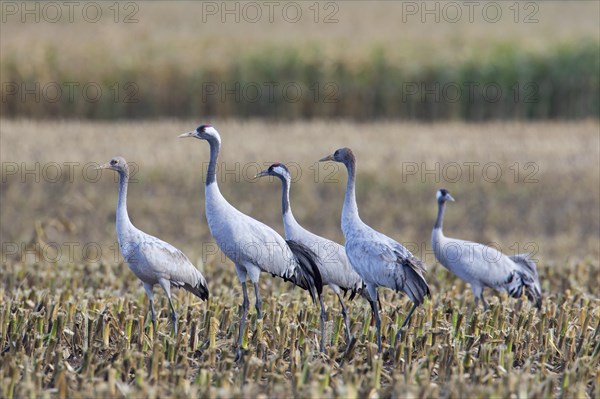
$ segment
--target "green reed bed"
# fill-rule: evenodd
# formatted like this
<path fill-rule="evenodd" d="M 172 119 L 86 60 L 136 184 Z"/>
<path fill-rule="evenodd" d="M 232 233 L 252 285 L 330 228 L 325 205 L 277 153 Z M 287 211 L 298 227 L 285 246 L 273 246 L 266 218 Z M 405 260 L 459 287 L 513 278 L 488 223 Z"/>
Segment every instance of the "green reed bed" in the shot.
<path fill-rule="evenodd" d="M 384 48 L 375 46 L 361 58 L 351 61 L 330 58 L 318 48 L 302 49 L 298 48 L 260 47 L 252 53 L 231 59 L 217 67 L 200 64 L 191 69 L 177 61 L 154 66 L 145 62 L 124 67 L 105 60 L 84 70 L 59 63 L 59 49 L 49 46 L 41 58 L 24 70 L 16 54 L 4 54 L 0 66 L 3 78 L 1 112 L 6 117 L 60 118 L 69 117 L 100 119 L 160 117 L 195 117 L 199 115 L 219 117 L 261 117 L 282 119 L 325 118 L 432 120 L 462 120 L 576 118 L 598 117 L 600 106 L 598 71 L 600 67 L 599 41 L 585 40 L 555 44 L 540 51 L 529 50 L 514 42 L 491 42 L 482 53 L 449 60 L 434 56 L 428 59 L 395 61 L 387 57 Z M 88 94 L 82 93 L 86 84 L 94 85 Z M 28 90 L 34 90 L 39 95 L 23 95 Z M 67 92 L 76 88 L 76 100 Z"/>

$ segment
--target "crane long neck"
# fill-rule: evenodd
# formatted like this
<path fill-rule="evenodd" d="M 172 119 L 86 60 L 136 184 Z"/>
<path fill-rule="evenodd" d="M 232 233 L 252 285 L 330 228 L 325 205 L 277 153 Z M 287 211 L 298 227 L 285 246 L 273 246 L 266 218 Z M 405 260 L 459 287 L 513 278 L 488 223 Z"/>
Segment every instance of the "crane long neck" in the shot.
<path fill-rule="evenodd" d="M 284 223 L 284 227 L 286 230 L 286 237 L 288 234 L 288 226 L 297 224 L 292 212 L 289 200 L 289 196 L 291 185 L 291 180 L 289 176 L 282 176 L 278 175 L 282 183 L 282 212 Z"/>
<path fill-rule="evenodd" d="M 351 159 L 347 161 L 346 160 L 345 164 L 348 174 L 345 198 L 342 211 L 342 229 L 344 229 L 345 224 L 349 223 L 355 220 L 360 220 L 356 201 L 355 184 L 355 159 Z"/>
<path fill-rule="evenodd" d="M 442 202 L 438 202 L 438 212 L 434 227 L 434 229 L 442 230 L 443 220 L 445 212 L 446 206 L 446 202 L 444 201 L 440 201 Z"/>
<path fill-rule="evenodd" d="M 208 141 L 210 148 L 210 160 L 207 172 L 206 179 L 206 187 L 213 183 L 216 183 L 216 171 L 217 161 L 220 149 L 220 141 L 213 139 Z"/>
<path fill-rule="evenodd" d="M 282 212 L 284 215 L 289 212 L 290 213 L 292 212 L 291 211 L 289 203 L 289 195 L 291 183 L 291 181 L 286 177 L 278 175 L 279 179 L 281 180 L 282 186 Z"/>
<path fill-rule="evenodd" d="M 127 210 L 127 193 L 129 177 L 128 173 L 124 171 L 119 171 L 120 183 L 119 189 L 117 209 L 116 216 L 116 221 L 118 232 L 122 231 L 131 225 Z"/>

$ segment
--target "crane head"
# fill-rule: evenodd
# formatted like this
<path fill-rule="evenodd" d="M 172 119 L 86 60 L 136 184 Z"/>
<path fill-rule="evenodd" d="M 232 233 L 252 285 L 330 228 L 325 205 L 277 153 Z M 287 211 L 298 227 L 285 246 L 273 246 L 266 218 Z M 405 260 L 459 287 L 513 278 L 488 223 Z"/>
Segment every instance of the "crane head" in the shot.
<path fill-rule="evenodd" d="M 454 202 L 455 200 L 446 189 L 442 188 L 437 191 L 436 196 L 437 200 L 439 203 L 443 203 L 447 201 L 450 201 Z"/>
<path fill-rule="evenodd" d="M 178 136 L 179 138 L 192 137 L 205 140 L 216 140 L 220 143 L 220 136 L 218 132 L 212 125 L 208 124 L 201 125 L 193 131 L 187 132 L 182 134 Z"/>
<path fill-rule="evenodd" d="M 273 176 L 290 180 L 291 176 L 289 170 L 284 164 L 280 163 L 273 163 L 269 168 L 262 171 L 258 173 L 255 177 L 256 178 L 267 176 Z"/>
<path fill-rule="evenodd" d="M 108 162 L 102 165 L 100 165 L 95 169 L 109 169 L 114 170 L 118 172 L 127 174 L 128 172 L 128 166 L 126 161 L 123 157 L 119 156 L 115 156 Z"/>
<path fill-rule="evenodd" d="M 345 164 L 349 162 L 354 163 L 355 159 L 353 152 L 350 148 L 345 147 L 336 150 L 333 154 L 327 156 L 319 160 L 320 162 L 327 161 L 333 161 L 340 162 Z"/>

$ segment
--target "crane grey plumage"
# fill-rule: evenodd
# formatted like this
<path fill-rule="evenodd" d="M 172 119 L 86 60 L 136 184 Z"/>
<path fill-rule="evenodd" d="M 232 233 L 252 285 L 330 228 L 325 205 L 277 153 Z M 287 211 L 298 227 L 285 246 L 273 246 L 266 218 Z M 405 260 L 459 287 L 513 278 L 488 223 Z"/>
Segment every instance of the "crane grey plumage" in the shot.
<path fill-rule="evenodd" d="M 177 326 L 176 313 L 172 301 L 170 289 L 172 287 L 185 289 L 203 300 L 207 300 L 209 296 L 208 286 L 204 277 L 181 251 L 169 244 L 136 228 L 130 221 L 127 210 L 127 192 L 129 177 L 129 170 L 126 160 L 121 157 L 114 157 L 107 163 L 98 167 L 97 169 L 110 169 L 119 172 L 120 184 L 116 217 L 116 228 L 119 247 L 124 258 L 133 272 L 142 282 L 149 300 L 153 325 L 156 330 L 156 319 L 153 301 L 153 286 L 158 283 L 166 292 L 171 310 L 171 318 L 175 334 L 177 334 Z"/>
<path fill-rule="evenodd" d="M 296 221 L 291 208 L 289 197 L 291 186 L 291 176 L 286 166 L 280 163 L 275 163 L 265 170 L 258 173 L 256 177 L 273 176 L 279 178 L 282 184 L 282 212 L 284 228 L 286 238 L 300 243 L 316 252 L 320 274 L 324 285 L 328 285 L 338 297 L 342 310 L 342 314 L 345 324 L 348 340 L 351 341 L 351 335 L 347 313 L 347 309 L 342 298 L 341 290 L 351 293 L 352 299 L 357 293 L 361 293 L 365 286 L 361 278 L 353 269 L 346 255 L 344 247 L 332 241 L 317 235 L 305 229 Z M 326 317 L 324 306 L 321 303 L 321 339 L 324 346 L 324 324 Z"/>
<path fill-rule="evenodd" d="M 309 249 L 298 243 L 284 240 L 279 234 L 266 225 L 244 214 L 231 205 L 221 194 L 216 179 L 216 164 L 220 149 L 221 139 L 216 129 L 210 125 L 201 125 L 194 131 L 182 134 L 178 137 L 192 137 L 208 141 L 210 148 L 210 160 L 207 173 L 205 189 L 205 211 L 210 231 L 217 244 L 226 256 L 233 261 L 239 279 L 242 285 L 243 299 L 241 320 L 238 339 L 238 360 L 242 355 L 241 347 L 249 301 L 246 286 L 247 279 L 251 280 L 254 286 L 256 298 L 256 307 L 258 318 L 262 319 L 261 300 L 258 285 L 260 273 L 267 272 L 291 282 L 309 292 L 314 303 L 322 292 L 322 281 L 314 256 Z"/>
<path fill-rule="evenodd" d="M 381 322 L 377 305 L 377 287 L 381 286 L 390 288 L 396 291 L 405 293 L 411 300 L 413 304 L 403 323 L 402 328 L 407 324 L 416 307 L 424 302 L 425 297 L 430 295 L 430 290 L 424 277 L 425 265 L 403 246 L 391 238 L 371 228 L 360 219 L 356 202 L 355 185 L 355 177 L 356 163 L 354 155 L 349 148 L 340 148 L 333 154 L 323 158 L 319 161 L 334 161 L 343 163 L 347 167 L 348 176 L 345 197 L 342 211 L 341 226 L 346 241 L 345 245 L 346 253 L 353 268 L 364 281 L 369 293 L 369 299 L 375 319 L 377 331 L 378 349 L 381 353 Z M 396 342 L 400 331 L 398 330 Z"/>
<path fill-rule="evenodd" d="M 476 304 L 481 299 L 485 310 L 489 307 L 483 295 L 484 288 L 491 288 L 501 292 L 505 291 L 511 296 L 517 298 L 521 297 L 524 290 L 527 297 L 540 309 L 542 303 L 540 283 L 535 262 L 526 254 L 520 254 L 512 256 L 506 256 L 495 248 L 481 244 L 444 236 L 442 228 L 447 201 L 454 201 L 454 199 L 446 189 L 439 189 L 436 195 L 438 204 L 438 213 L 432 233 L 432 244 L 436 258 L 442 265 L 454 274 L 471 285 Z"/>

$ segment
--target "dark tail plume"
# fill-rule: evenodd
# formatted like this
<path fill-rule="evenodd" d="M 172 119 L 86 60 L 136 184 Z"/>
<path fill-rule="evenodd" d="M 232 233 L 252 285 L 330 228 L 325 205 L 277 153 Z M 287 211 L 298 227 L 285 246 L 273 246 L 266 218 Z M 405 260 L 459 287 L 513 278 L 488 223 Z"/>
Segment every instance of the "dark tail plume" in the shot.
<path fill-rule="evenodd" d="M 188 284 L 184 284 L 183 287 L 184 289 L 198 297 L 203 300 L 208 300 L 209 296 L 208 286 L 204 285 L 202 281 L 199 281 L 197 285 L 196 286 L 192 286 Z"/>
<path fill-rule="evenodd" d="M 409 258 L 404 261 L 404 265 L 405 279 L 403 283 L 403 286 L 397 287 L 404 291 L 414 303 L 419 305 L 423 303 L 426 296 L 430 297 L 431 295 L 429 287 L 425 279 L 420 271 L 425 269 L 421 261 L 416 258 Z"/>
<path fill-rule="evenodd" d="M 321 296 L 323 288 L 323 286 L 320 272 L 317 265 L 317 256 L 311 249 L 299 243 L 292 240 L 286 240 L 300 267 L 292 282 L 302 288 L 308 290 L 314 303 L 316 303 L 316 296 Z"/>
<path fill-rule="evenodd" d="M 348 291 L 350 293 L 348 299 L 351 301 L 355 298 L 357 294 L 359 295 L 363 295 L 368 301 L 368 294 L 366 294 L 367 291 L 366 286 L 364 282 L 361 282 L 360 286 L 357 286 L 349 288 L 339 287 L 343 290 L 344 294 L 343 293 L 344 297 L 348 294 Z"/>
<path fill-rule="evenodd" d="M 528 299 L 533 302 L 538 309 L 541 309 L 542 303 L 542 297 L 540 284 L 535 261 L 529 258 L 529 254 L 519 254 L 509 257 L 521 270 L 517 271 L 522 283 L 522 288 L 525 288 L 525 293 Z M 522 293 L 522 289 L 513 295 L 513 297 L 520 297 Z"/>
<path fill-rule="evenodd" d="M 529 300 L 534 303 L 538 310 L 541 310 L 542 304 L 542 296 L 539 287 L 536 280 L 528 273 L 517 271 L 521 284 L 512 291 L 509 290 L 508 292 L 512 297 L 516 298 L 520 298 L 524 292 L 528 299 Z"/>

